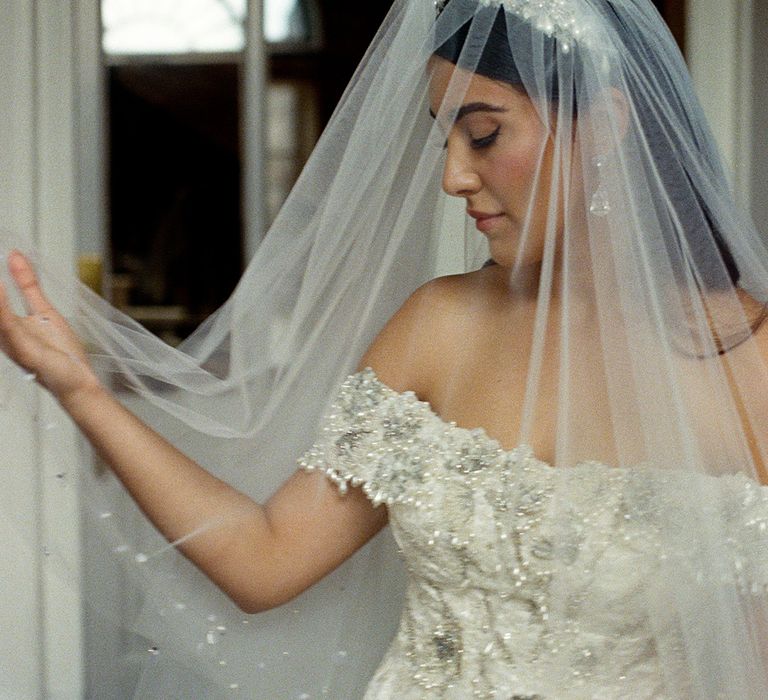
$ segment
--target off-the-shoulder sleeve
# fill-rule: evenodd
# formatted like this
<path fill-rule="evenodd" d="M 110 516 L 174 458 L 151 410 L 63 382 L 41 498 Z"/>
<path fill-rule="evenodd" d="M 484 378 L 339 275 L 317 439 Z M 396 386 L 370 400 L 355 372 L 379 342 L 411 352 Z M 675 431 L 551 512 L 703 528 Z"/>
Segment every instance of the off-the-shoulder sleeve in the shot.
<path fill-rule="evenodd" d="M 321 437 L 299 461 L 300 467 L 306 470 L 323 472 L 338 485 L 341 492 L 345 494 L 349 487 L 361 487 L 374 505 L 413 501 L 421 478 L 421 458 L 425 445 L 421 431 L 429 406 L 418 400 L 412 392 L 398 393 L 380 382 L 372 369 L 366 369 L 351 376 L 344 382 L 323 421 Z"/>

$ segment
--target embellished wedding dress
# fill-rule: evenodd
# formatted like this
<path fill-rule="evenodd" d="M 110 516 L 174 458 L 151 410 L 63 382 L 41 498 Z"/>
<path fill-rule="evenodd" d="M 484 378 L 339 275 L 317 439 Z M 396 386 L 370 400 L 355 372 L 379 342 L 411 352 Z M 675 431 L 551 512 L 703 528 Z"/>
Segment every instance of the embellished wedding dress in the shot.
<path fill-rule="evenodd" d="M 133 412 L 210 473 L 257 503 L 267 503 L 295 473 L 296 463 L 328 474 L 343 490 L 356 485 L 387 508 L 401 558 L 389 536 L 377 537 L 286 606 L 247 616 L 183 556 L 201 538 L 244 517 L 240 498 L 163 536 L 139 511 L 119 482 L 84 459 L 78 478 L 61 472 L 56 431 L 47 429 L 48 404 L 32 392 L 34 374 L 7 372 L 0 398 L 8 414 L 25 412 L 44 440 L 35 448 L 52 468 L 39 473 L 40 513 L 11 489 L 0 489 L 0 512 L 31 551 L 44 550 L 38 584 L 49 591 L 58 565 L 89 620 L 87 697 L 313 699 L 410 700 L 416 698 L 762 700 L 768 698 L 768 493 L 758 482 L 768 479 L 768 325 L 768 251 L 765 238 L 738 206 L 678 47 L 650 0 L 396 0 L 298 181 L 229 301 L 178 348 L 173 349 L 58 271 L 63 261 L 38 258 L 46 291 L 56 307 L 70 313 L 95 369 Z M 494 377 L 521 396 L 519 422 L 499 428 L 520 444 L 507 451 L 485 433 L 448 423 L 412 393 L 395 393 L 368 369 L 345 380 L 393 317 L 433 279 L 477 271 L 492 258 L 507 275 L 503 285 L 475 286 L 437 320 L 466 312 L 440 345 L 458 358 L 441 377 L 441 395 L 463 396 L 468 366 L 482 374 L 481 357 L 499 358 Z M 85 566 L 54 520 L 44 523 L 50 537 L 28 541 L 29 525 L 51 502 L 56 513 L 83 513 Z M 413 324 L 388 357 L 405 378 L 425 367 L 424 327 Z M 531 449 L 543 408 L 556 438 L 545 462 Z M 318 489 L 296 507 L 316 518 L 327 517 L 325 492 Z M 421 320 L 444 300 L 429 296 Z M 6 470 L 19 468 L 9 446 Z M 54 332 L 42 315 L 37 333 Z"/>
<path fill-rule="evenodd" d="M 691 595 L 710 595 L 712 584 L 758 595 L 768 581 L 768 491 L 742 475 L 715 477 L 645 468 L 613 468 L 595 461 L 557 470 L 536 457 L 527 445 L 505 450 L 482 430 L 468 430 L 446 422 L 411 392 L 399 393 L 385 386 L 369 368 L 350 377 L 344 384 L 327 420 L 323 437 L 300 462 L 306 470 L 323 470 L 343 491 L 359 485 L 375 504 L 386 504 L 392 528 L 410 577 L 398 633 L 369 688 L 365 699 L 468 698 L 503 698 L 511 700 L 668 698 L 669 655 L 661 665 L 658 646 L 663 643 L 667 652 L 684 646 L 674 610 L 653 599 L 663 563 L 674 559 L 676 575 L 688 580 Z M 702 570 L 686 534 L 692 524 L 679 521 L 692 489 L 710 494 L 729 530 L 729 559 L 718 572 Z M 565 607 L 551 616 L 553 567 L 569 587 L 556 596 Z M 675 552 L 662 545 L 673 531 L 679 530 L 679 548 Z"/>

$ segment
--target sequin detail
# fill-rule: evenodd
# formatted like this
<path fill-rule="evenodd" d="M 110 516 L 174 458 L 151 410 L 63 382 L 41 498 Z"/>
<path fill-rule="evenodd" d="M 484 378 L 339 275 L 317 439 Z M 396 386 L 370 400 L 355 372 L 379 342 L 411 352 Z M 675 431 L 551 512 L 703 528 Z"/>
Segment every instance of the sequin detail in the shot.
<path fill-rule="evenodd" d="M 567 53 L 575 42 L 594 45 L 596 36 L 595 23 L 585 6 L 570 0 L 478 0 L 479 6 L 492 7 L 503 7 L 506 11 L 527 22 L 538 31 L 546 35 L 557 39 L 562 50 Z M 434 0 L 436 11 L 439 15 L 448 3 L 448 0 Z"/>
<path fill-rule="evenodd" d="M 677 613 L 652 593 L 672 576 L 698 601 L 728 585 L 744 596 L 765 596 L 768 579 L 768 491 L 740 474 L 716 478 L 654 468 L 615 469 L 597 462 L 585 462 L 568 469 L 556 469 L 537 459 L 527 445 L 505 451 L 482 430 L 468 430 L 444 421 L 411 392 L 397 393 L 380 382 L 372 370 L 364 370 L 345 381 L 326 419 L 321 439 L 299 462 L 304 469 L 324 472 L 342 491 L 359 486 L 374 503 L 388 506 L 390 523 L 410 577 L 398 634 L 367 691 L 366 700 L 433 698 L 509 698 L 541 700 L 684 697 L 685 689 L 668 694 L 656 652 L 661 643 L 665 649 L 683 648 Z M 696 523 L 719 527 L 727 536 L 714 557 L 706 537 L 697 538 Z M 703 571 L 698 561 L 722 561 L 720 569 Z"/>

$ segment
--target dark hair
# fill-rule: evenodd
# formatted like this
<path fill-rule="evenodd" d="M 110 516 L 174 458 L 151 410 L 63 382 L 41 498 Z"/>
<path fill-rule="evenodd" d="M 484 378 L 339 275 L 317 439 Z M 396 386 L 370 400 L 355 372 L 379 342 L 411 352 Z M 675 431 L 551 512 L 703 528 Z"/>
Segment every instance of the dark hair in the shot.
<path fill-rule="evenodd" d="M 689 174 L 693 165 L 684 157 L 688 150 L 704 153 L 683 101 L 677 93 L 672 75 L 679 77 L 679 66 L 669 67 L 649 45 L 643 34 L 627 26 L 609 0 L 605 0 L 599 4 L 600 25 L 606 29 L 605 40 L 619 43 L 632 65 L 641 67 L 645 75 L 652 74 L 657 84 L 655 91 L 644 90 L 640 82 L 645 76 L 638 76 L 634 84 L 625 78 L 621 89 L 630 91 L 636 118 L 665 191 L 669 194 L 671 205 L 657 215 L 680 221 L 680 226 L 664 227 L 675 231 L 674 240 L 665 241 L 673 257 L 687 261 L 690 267 L 699 271 L 698 283 L 705 289 L 725 288 L 727 284 L 718 265 L 713 269 L 710 245 L 714 243 L 731 285 L 736 286 L 741 278 L 738 266 L 721 233 L 721 228 Z M 433 54 L 485 77 L 521 87 L 526 83 L 519 68 L 532 63 L 533 41 L 513 41 L 511 34 L 524 24 L 529 38 L 532 31 L 527 21 L 505 11 L 501 5 L 480 5 L 477 0 L 448 0 L 438 7 L 441 14 L 447 7 L 457 12 L 470 13 L 470 18 L 448 37 L 437 35 Z M 558 74 L 557 38 L 540 32 L 536 42 L 537 59 L 543 59 L 546 79 L 538 88 L 548 91 L 547 98 L 554 102 L 561 100 L 564 88 L 568 90 L 573 115 L 588 105 L 591 97 L 582 78 L 582 60 L 578 51 L 573 51 L 567 80 Z M 472 35 L 474 16 L 480 17 L 486 26 L 480 48 Z M 718 162 L 707 162 L 713 181 L 727 182 Z M 654 104 L 652 94 L 662 93 L 668 104 Z M 626 70 L 623 76 L 634 75 L 633 70 Z M 667 31 L 666 41 L 675 42 Z"/>
<path fill-rule="evenodd" d="M 471 69 L 479 75 L 515 85 L 522 85 L 523 81 L 511 49 L 505 14 L 500 7 L 489 6 L 480 11 L 495 14 L 488 30 L 488 36 L 479 54 L 472 56 Z M 472 22 L 468 21 L 434 49 L 434 54 L 459 66 L 468 41 Z M 544 38 L 550 45 L 550 51 L 554 54 L 554 43 L 549 37 Z M 459 4 L 459 0 L 454 0 L 454 5 Z"/>

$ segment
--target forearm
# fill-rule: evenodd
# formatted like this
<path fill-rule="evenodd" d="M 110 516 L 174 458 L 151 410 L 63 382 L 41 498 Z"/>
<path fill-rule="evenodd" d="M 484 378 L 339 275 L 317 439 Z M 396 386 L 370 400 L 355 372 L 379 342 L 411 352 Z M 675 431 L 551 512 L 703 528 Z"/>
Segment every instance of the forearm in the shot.
<path fill-rule="evenodd" d="M 143 512 L 170 542 L 180 541 L 179 549 L 239 604 L 249 595 L 252 587 L 259 584 L 250 577 L 252 559 L 259 551 L 268 552 L 270 530 L 265 509 L 206 471 L 131 413 L 100 385 L 93 385 L 60 402 L 98 453 L 124 485 Z"/>
<path fill-rule="evenodd" d="M 254 601 L 272 600 L 291 570 L 286 565 L 280 567 L 284 536 L 268 515 L 268 511 L 205 471 L 128 411 L 101 385 L 91 369 L 83 346 L 69 325 L 43 294 L 33 268 L 23 255 L 14 250 L 8 257 L 8 268 L 29 312 L 21 316 L 15 314 L 0 281 L 0 349 L 11 359 L 37 378 L 38 382 L 54 395 L 128 490 L 138 505 L 161 532 L 242 607 L 255 607 Z"/>

